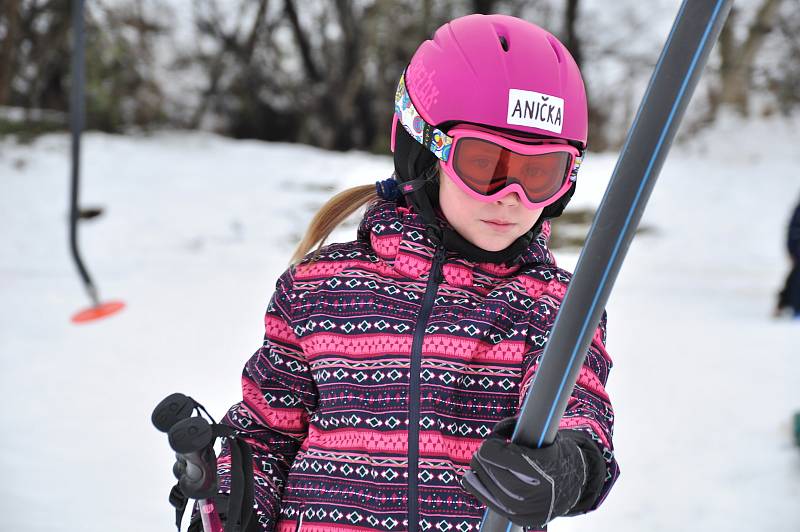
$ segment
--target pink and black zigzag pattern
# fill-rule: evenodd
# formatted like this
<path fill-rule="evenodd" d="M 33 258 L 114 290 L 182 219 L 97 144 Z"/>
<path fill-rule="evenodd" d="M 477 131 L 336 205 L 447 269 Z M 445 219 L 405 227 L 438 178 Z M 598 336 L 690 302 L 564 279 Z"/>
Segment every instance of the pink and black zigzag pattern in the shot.
<path fill-rule="evenodd" d="M 359 227 L 357 241 L 326 246 L 316 261 L 306 259 L 281 275 L 267 310 L 264 343 L 245 366 L 242 377 L 243 400 L 231 408 L 225 420 L 248 437 L 255 449 L 256 516 L 263 530 L 318 532 L 373 531 L 398 532 L 408 530 L 408 434 L 410 381 L 418 378 L 420 394 L 418 482 L 419 531 L 477 532 L 486 507 L 459 485 L 472 455 L 498 421 L 517 412 L 536 369 L 571 274 L 558 268 L 546 246 L 550 223 L 512 267 L 470 262 L 451 253 L 447 258 L 431 315 L 425 324 L 420 375 L 410 375 L 411 345 L 434 252 L 419 215 L 390 201 L 380 201 L 369 207 Z M 586 430 L 602 449 L 608 465 L 605 494 L 619 475 L 612 444 L 613 411 L 604 387 L 613 363 L 605 350 L 605 316 L 596 334 L 561 426 Z M 229 454 L 225 445 L 219 467 L 222 492 L 229 491 Z"/>

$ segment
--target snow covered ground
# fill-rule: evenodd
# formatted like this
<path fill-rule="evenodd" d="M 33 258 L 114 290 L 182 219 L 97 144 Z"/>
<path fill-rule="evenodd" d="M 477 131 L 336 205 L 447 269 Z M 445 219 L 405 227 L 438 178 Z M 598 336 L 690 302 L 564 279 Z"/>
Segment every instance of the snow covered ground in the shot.
<path fill-rule="evenodd" d="M 4 426 L 0 446 L 2 531 L 174 531 L 172 510 L 168 503 L 172 460 L 165 437 L 150 425 L 151 408 L 167 394 L 177 390 L 197 397 L 218 417 L 238 398 L 241 365 L 261 343 L 263 314 L 276 280 L 313 213 L 335 190 L 389 176 L 390 159 L 358 153 L 331 153 L 303 146 L 236 141 L 200 133 L 161 132 L 151 136 L 127 137 L 89 134 L 85 137 L 82 205 L 105 207 L 105 215 L 83 225 L 80 236 L 84 257 L 105 299 L 122 299 L 129 305 L 122 313 L 99 323 L 75 327 L 68 318 L 88 302 L 69 257 L 67 238 L 69 137 L 49 135 L 28 146 L 0 140 L 0 422 Z M 672 149 L 642 222 L 652 230 L 635 238 L 609 304 L 609 351 L 616 362 L 608 387 L 617 413 L 615 441 L 623 475 L 602 509 L 590 515 L 554 522 L 551 531 L 800 531 L 800 450 L 792 444 L 791 415 L 800 405 L 800 323 L 770 319 L 774 296 L 789 266 L 783 247 L 789 211 L 800 195 L 800 173 L 794 168 L 799 122 L 771 121 L 746 125 L 728 119 L 687 145 Z M 617 154 L 589 154 L 573 208 L 598 205 Z M 578 258 L 573 252 L 555 252 L 561 265 L 571 269 Z M 354 224 L 337 231 L 334 241 L 354 238 Z"/>

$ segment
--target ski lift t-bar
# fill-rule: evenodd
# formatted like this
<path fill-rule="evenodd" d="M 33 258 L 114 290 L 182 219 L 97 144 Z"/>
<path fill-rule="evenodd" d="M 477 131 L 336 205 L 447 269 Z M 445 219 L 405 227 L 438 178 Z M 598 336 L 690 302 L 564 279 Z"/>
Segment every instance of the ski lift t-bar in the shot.
<path fill-rule="evenodd" d="M 85 287 L 94 306 L 98 306 L 99 302 L 96 288 L 80 256 L 77 239 L 77 229 L 79 218 L 79 188 L 80 166 L 80 149 L 81 133 L 84 127 L 85 115 L 84 88 L 84 59 L 85 41 L 83 0 L 74 0 L 72 4 L 72 25 L 73 37 L 70 116 L 71 141 L 71 186 L 70 209 L 70 248 L 73 258 Z"/>
<path fill-rule="evenodd" d="M 75 323 L 88 323 L 109 316 L 124 308 L 124 302 L 118 301 L 100 302 L 97 289 L 81 257 L 78 246 L 78 223 L 81 218 L 89 218 L 99 214 L 100 210 L 81 210 L 79 206 L 79 195 L 81 136 L 85 124 L 85 103 L 84 96 L 85 74 L 85 43 L 84 0 L 73 0 L 71 8 L 73 41 L 71 67 L 71 81 L 69 119 L 71 134 L 71 182 L 69 232 L 70 251 L 86 290 L 92 302 L 92 306 L 73 315 L 71 321 Z"/>
<path fill-rule="evenodd" d="M 552 329 L 539 366 L 522 406 L 512 442 L 529 447 L 541 447 L 552 443 L 610 293 L 663 163 L 700 75 L 731 8 L 732 0 L 684 0 L 657 63 L 591 228 L 563 302 Z M 510 532 L 521 528 L 489 508 L 484 516 L 479 532 Z"/>

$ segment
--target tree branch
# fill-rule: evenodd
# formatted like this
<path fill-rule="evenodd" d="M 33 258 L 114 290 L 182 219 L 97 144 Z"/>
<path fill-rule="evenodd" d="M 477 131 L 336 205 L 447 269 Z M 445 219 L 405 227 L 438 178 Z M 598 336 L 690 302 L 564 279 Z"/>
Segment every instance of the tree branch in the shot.
<path fill-rule="evenodd" d="M 244 58 L 246 63 L 249 64 L 253 55 L 257 38 L 261 31 L 264 22 L 268 1 L 269 0 L 260 0 L 257 12 L 253 22 L 253 25 L 244 47 Z"/>
<path fill-rule="evenodd" d="M 301 27 L 295 6 L 293 0 L 285 0 L 284 4 L 285 10 L 291 24 L 294 36 L 301 53 L 302 62 L 309 78 L 314 82 L 318 82 L 322 80 L 319 70 L 314 61 L 311 53 L 311 49 L 308 38 Z"/>
<path fill-rule="evenodd" d="M 12 72 L 14 72 L 16 63 L 15 58 L 12 52 L 18 46 L 19 14 L 20 7 L 18 0 L 5 0 L 5 4 L 4 8 L 0 13 L 0 19 L 5 19 L 6 30 L 4 38 L 0 42 L 0 105 L 6 105 L 9 103 Z"/>
<path fill-rule="evenodd" d="M 739 47 L 738 55 L 742 64 L 749 68 L 752 63 L 767 34 L 772 30 L 774 17 L 782 0 L 764 0 L 759 9 L 755 19 L 749 28 L 747 37 L 743 44 Z"/>
<path fill-rule="evenodd" d="M 565 45 L 570 52 L 579 68 L 582 66 L 582 52 L 580 39 L 576 30 L 577 22 L 579 15 L 579 0 L 567 0 L 566 4 L 565 23 L 565 32 L 566 41 Z"/>

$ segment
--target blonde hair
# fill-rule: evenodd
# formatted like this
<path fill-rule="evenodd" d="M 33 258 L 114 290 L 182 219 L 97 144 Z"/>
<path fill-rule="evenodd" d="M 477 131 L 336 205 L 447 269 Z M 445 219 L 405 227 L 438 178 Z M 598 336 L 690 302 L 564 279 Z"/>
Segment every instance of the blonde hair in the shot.
<path fill-rule="evenodd" d="M 290 260 L 290 267 L 305 257 L 316 243 L 315 253 L 311 259 L 312 261 L 317 259 L 321 248 L 333 230 L 358 209 L 367 204 L 377 201 L 379 197 L 374 184 L 353 187 L 340 192 L 334 196 L 323 205 L 311 221 L 305 234 L 295 250 Z"/>

